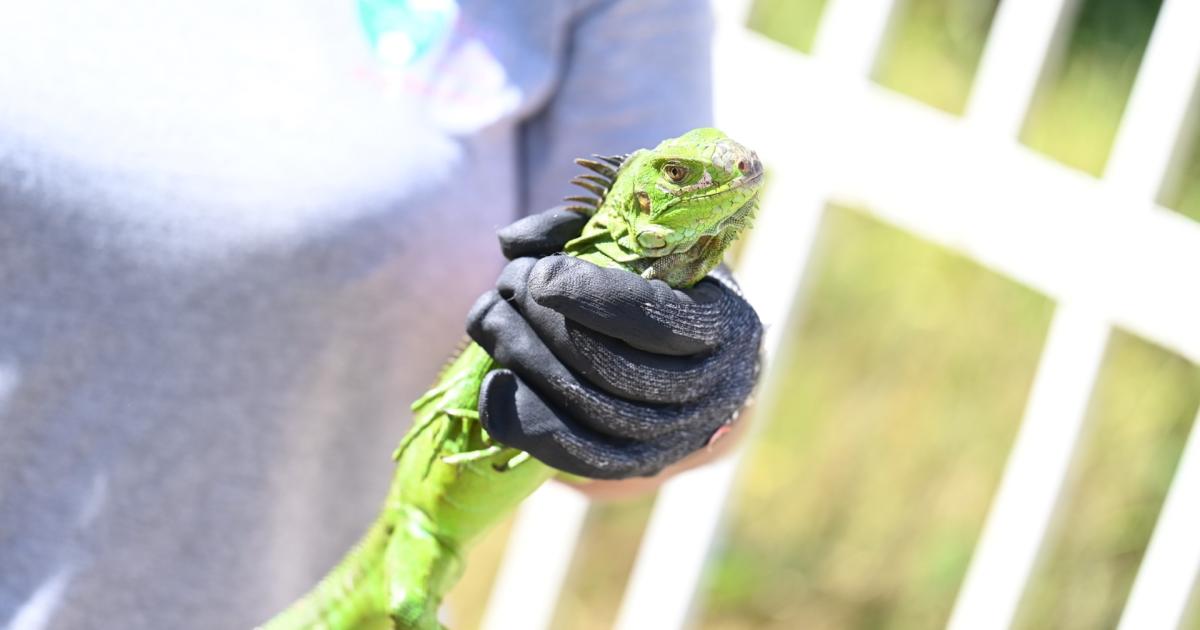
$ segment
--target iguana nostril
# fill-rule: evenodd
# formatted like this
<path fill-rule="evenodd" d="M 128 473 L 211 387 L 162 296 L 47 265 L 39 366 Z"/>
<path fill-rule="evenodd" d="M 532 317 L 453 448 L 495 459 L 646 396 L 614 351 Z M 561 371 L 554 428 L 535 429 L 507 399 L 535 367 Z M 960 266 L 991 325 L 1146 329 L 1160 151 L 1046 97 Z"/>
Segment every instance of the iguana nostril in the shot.
<path fill-rule="evenodd" d="M 638 233 L 637 238 L 638 243 L 644 247 L 651 249 L 657 249 L 666 246 L 666 240 L 664 235 L 656 231 L 647 230 Z"/>
<path fill-rule="evenodd" d="M 760 174 L 762 171 L 762 165 L 757 155 L 751 154 L 750 158 L 739 163 L 739 167 L 743 174 L 753 176 Z M 742 164 L 746 164 L 743 168 Z"/>

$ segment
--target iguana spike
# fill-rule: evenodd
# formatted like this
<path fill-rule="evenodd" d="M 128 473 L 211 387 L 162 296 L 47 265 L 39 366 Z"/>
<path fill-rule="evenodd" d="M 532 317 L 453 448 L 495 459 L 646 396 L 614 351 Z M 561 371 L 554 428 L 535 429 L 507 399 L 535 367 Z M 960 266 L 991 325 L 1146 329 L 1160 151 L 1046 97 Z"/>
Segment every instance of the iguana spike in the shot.
<path fill-rule="evenodd" d="M 582 158 L 576 158 L 575 163 L 598 173 L 609 178 L 616 178 L 616 171 L 607 165 L 593 160 Z"/>
<path fill-rule="evenodd" d="M 594 214 L 597 210 L 597 208 L 592 206 L 570 205 L 564 207 L 565 210 L 577 212 L 590 216 Z"/>
<path fill-rule="evenodd" d="M 581 204 L 586 205 L 594 209 L 599 208 L 600 200 L 594 197 L 584 196 L 567 196 L 563 198 L 564 201 L 577 202 Z"/>
<path fill-rule="evenodd" d="M 603 187 L 607 190 L 614 183 L 612 179 L 601 176 L 588 174 L 582 174 L 577 176 L 577 179 L 584 179 L 595 183 Z"/>
<path fill-rule="evenodd" d="M 595 155 L 593 156 L 615 167 L 619 167 L 629 156 L 629 154 L 622 154 L 624 155 L 610 156 L 605 156 Z"/>
<path fill-rule="evenodd" d="M 583 179 L 580 175 L 579 177 L 572 178 L 571 183 L 581 187 L 593 193 L 598 196 L 602 197 L 608 192 L 608 186 L 603 186 L 592 183 Z"/>

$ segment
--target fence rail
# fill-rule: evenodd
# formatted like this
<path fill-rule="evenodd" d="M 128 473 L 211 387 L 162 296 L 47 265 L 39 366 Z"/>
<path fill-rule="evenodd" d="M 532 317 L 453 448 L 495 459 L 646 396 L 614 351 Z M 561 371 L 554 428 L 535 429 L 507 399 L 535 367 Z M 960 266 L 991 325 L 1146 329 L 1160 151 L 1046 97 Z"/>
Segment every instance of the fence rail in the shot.
<path fill-rule="evenodd" d="M 869 81 L 894 12 L 893 0 L 829 0 L 812 55 L 806 57 L 745 29 L 748 2 L 717 0 L 716 106 L 719 126 L 757 150 L 773 173 L 758 225 L 737 272 L 766 325 L 768 363 L 784 342 L 785 323 L 795 309 L 818 220 L 829 202 L 852 203 L 907 231 L 947 247 L 1054 298 L 1058 303 L 1022 424 L 950 622 L 951 629 L 1008 628 L 1052 519 L 1079 440 L 1087 405 L 1112 327 L 1118 325 L 1200 364 L 1200 225 L 1159 206 L 1156 200 L 1186 151 L 1176 141 L 1187 136 L 1200 67 L 1200 0 L 1164 0 L 1104 176 L 1097 179 L 1051 161 L 1020 145 L 1016 138 L 1046 65 L 1062 50 L 1075 0 L 1003 0 L 995 17 L 965 117 L 955 117 L 914 102 Z M 744 448 L 722 462 L 674 478 L 660 492 L 616 623 L 623 630 L 682 628 L 688 624 L 696 589 L 743 454 Z M 552 487 L 523 506 L 484 626 L 489 630 L 542 628 L 549 623 L 586 505 Z M 1120 623 L 1123 630 L 1175 629 L 1183 616 L 1200 564 L 1200 431 L 1193 430 Z M 780 376 L 769 369 L 759 398 L 770 398 Z"/>

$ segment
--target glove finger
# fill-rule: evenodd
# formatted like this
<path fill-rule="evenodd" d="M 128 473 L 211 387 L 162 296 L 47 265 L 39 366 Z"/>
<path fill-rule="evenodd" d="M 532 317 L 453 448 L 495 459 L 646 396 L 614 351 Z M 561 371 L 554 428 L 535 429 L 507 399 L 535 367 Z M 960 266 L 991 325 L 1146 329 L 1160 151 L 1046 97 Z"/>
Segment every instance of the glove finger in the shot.
<path fill-rule="evenodd" d="M 637 441 L 609 438 L 572 422 L 560 411 L 547 403 L 509 370 L 496 370 L 486 375 L 481 388 L 479 413 L 484 426 L 493 439 L 505 445 L 523 450 L 550 466 L 569 473 L 592 478 L 611 479 L 652 475 L 707 443 L 707 435 L 669 435 L 654 441 Z"/>
<path fill-rule="evenodd" d="M 559 408 L 569 410 L 579 423 L 608 436 L 644 440 L 682 430 L 706 429 L 711 431 L 731 417 L 745 399 L 753 385 L 753 377 L 745 378 L 743 374 L 727 375 L 731 386 L 714 392 L 692 404 L 657 405 L 624 400 L 583 382 L 565 367 L 547 347 L 515 308 L 494 291 L 481 296 L 468 318 L 468 334 L 502 365 L 510 369 Z"/>
<path fill-rule="evenodd" d="M 728 362 L 739 358 L 753 361 L 758 341 L 746 339 L 747 343 L 728 343 L 715 353 L 702 356 L 676 356 L 652 353 L 634 348 L 619 340 L 595 332 L 536 302 L 529 295 L 527 277 L 538 261 L 530 257 L 512 261 L 502 272 L 497 283 L 499 295 L 512 303 L 555 356 L 590 383 L 610 394 L 628 400 L 665 404 L 679 404 L 695 401 L 729 381 L 729 372 L 724 368 Z"/>
<path fill-rule="evenodd" d="M 537 303 L 562 313 L 565 317 L 602 334 L 619 339 L 633 347 L 653 353 L 679 356 L 708 353 L 723 343 L 730 316 L 741 311 L 754 312 L 740 297 L 717 282 L 705 280 L 690 289 L 678 290 L 659 280 L 648 280 L 625 270 L 599 267 L 585 261 L 565 256 L 554 256 L 539 260 L 530 273 L 528 280 L 530 294 Z"/>
<path fill-rule="evenodd" d="M 490 291 L 481 296 L 468 314 L 467 329 L 468 336 L 477 343 L 500 364 L 515 370 L 543 390 L 551 388 L 555 383 L 572 381 L 576 378 L 567 369 L 552 353 L 516 310 L 496 291 Z"/>
<path fill-rule="evenodd" d="M 510 260 L 525 256 L 545 256 L 562 251 L 565 244 L 580 234 L 589 217 L 578 212 L 557 207 L 550 210 L 525 217 L 497 231 L 503 255 Z"/>

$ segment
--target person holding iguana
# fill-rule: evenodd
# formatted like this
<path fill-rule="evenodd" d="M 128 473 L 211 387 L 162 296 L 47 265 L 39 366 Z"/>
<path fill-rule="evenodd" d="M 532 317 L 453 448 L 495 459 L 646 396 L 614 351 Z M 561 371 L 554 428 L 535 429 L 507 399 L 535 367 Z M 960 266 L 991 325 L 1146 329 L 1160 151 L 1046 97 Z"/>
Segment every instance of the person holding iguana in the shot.
<path fill-rule="evenodd" d="M 367 47 L 353 4 L 135 2 L 115 12 L 106 2 L 29 3 L 8 9 L 0 29 L 0 92 L 0 623 L 17 628 L 249 628 L 299 595 L 332 564 L 370 521 L 390 477 L 390 458 L 408 403 L 427 387 L 462 326 L 463 315 L 500 268 L 492 230 L 568 194 L 576 156 L 630 151 L 709 123 L 708 13 L 700 1 L 583 1 L 536 3 L 462 2 L 441 41 L 408 68 L 379 69 L 399 59 L 395 42 L 380 37 Z M 620 304 L 619 291 L 580 266 L 570 287 L 588 304 Z M 738 316 L 726 309 L 680 327 L 711 346 Z M 712 283 L 732 308 L 746 308 L 724 284 Z M 679 304 L 651 292 L 668 313 Z"/>

